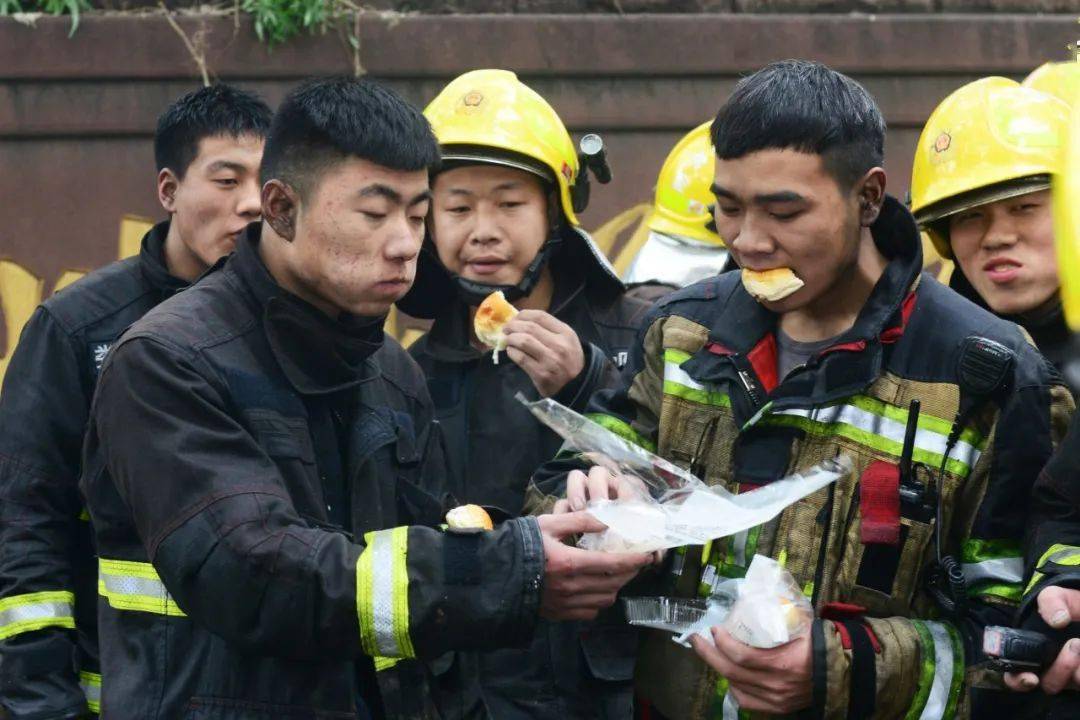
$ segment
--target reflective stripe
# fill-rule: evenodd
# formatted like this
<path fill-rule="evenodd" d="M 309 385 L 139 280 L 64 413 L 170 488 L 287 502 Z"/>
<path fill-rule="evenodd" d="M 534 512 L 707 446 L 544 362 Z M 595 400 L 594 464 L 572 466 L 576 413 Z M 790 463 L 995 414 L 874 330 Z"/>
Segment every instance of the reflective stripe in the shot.
<path fill-rule="evenodd" d="M 651 452 L 655 452 L 656 444 L 633 429 L 630 424 L 617 417 L 601 413 L 591 413 L 584 416 L 589 419 L 628 441 Z"/>
<path fill-rule="evenodd" d="M 70 591 L 44 591 L 12 596 L 0 599 L 0 640 L 23 633 L 49 627 L 74 628 L 73 606 L 74 596 Z"/>
<path fill-rule="evenodd" d="M 934 652 L 934 668 L 933 681 L 919 720 L 940 720 L 946 717 L 947 709 L 953 703 L 953 696 L 958 687 L 955 681 L 955 664 L 958 660 L 951 631 L 946 625 L 936 622 L 926 622 L 925 625 L 932 639 Z"/>
<path fill-rule="evenodd" d="M 1005 583 L 1022 583 L 1024 567 L 1021 557 L 1005 558 L 990 559 L 975 563 L 962 563 L 962 569 L 966 583 L 988 582 Z"/>
<path fill-rule="evenodd" d="M 185 613 L 178 606 L 151 564 L 143 562 L 114 560 L 100 558 L 98 591 L 101 596 L 105 597 L 113 609 L 144 612 L 168 616 L 185 617 Z"/>
<path fill-rule="evenodd" d="M 665 362 L 664 367 L 663 390 L 665 394 L 676 396 L 698 403 L 726 407 L 730 407 L 730 400 L 727 394 L 717 391 L 714 387 L 704 385 L 696 381 L 678 366 L 691 356 L 687 353 L 667 348 L 664 353 Z"/>
<path fill-rule="evenodd" d="M 935 652 L 933 638 L 925 624 L 921 621 L 913 620 L 912 625 L 918 634 L 921 654 L 918 683 L 915 695 L 905 715 L 905 720 L 917 720 L 921 715 L 925 707 L 933 683 L 935 668 Z"/>
<path fill-rule="evenodd" d="M 896 457 L 901 456 L 906 426 L 900 419 L 891 417 L 897 409 L 873 398 L 859 396 L 852 399 L 853 404 L 842 404 L 810 409 L 790 409 L 776 410 L 762 420 L 767 423 L 785 424 L 784 418 L 790 418 L 799 427 L 818 434 L 837 434 Z M 948 439 L 948 432 L 938 432 L 939 419 L 921 415 L 915 439 L 914 460 L 936 466 L 940 464 Z M 981 456 L 981 440 L 968 433 L 965 439 L 958 440 L 950 454 L 946 469 L 957 475 L 966 475 Z"/>
<path fill-rule="evenodd" d="M 1024 591 L 1025 596 L 1046 576 L 1038 569 L 1049 563 L 1070 567 L 1080 565 L 1080 547 L 1061 544 L 1052 544 L 1043 554 L 1035 565 L 1036 570 Z"/>
<path fill-rule="evenodd" d="M 90 711 L 96 714 L 100 714 L 101 688 L 101 675 L 85 671 L 79 672 L 80 686 L 86 698 L 87 705 Z"/>
<path fill-rule="evenodd" d="M 396 658 L 378 657 L 373 658 L 375 670 L 377 672 L 381 672 L 392 668 L 401 662 L 402 658 Z"/>
<path fill-rule="evenodd" d="M 361 642 L 365 652 L 370 655 L 385 658 L 414 657 L 415 653 L 409 634 L 407 554 L 408 530 L 405 526 L 389 530 L 367 533 L 365 537 L 366 548 L 357 560 L 357 613 L 360 626 Z"/>

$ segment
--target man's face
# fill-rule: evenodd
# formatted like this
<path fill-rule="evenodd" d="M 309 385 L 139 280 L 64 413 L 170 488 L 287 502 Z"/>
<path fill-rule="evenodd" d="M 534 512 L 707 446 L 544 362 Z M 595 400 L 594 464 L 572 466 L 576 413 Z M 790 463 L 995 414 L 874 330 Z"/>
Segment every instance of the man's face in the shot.
<path fill-rule="evenodd" d="M 424 235 L 430 196 L 427 170 L 407 171 L 392 170 L 365 160 L 350 158 L 325 169 L 300 204 L 293 241 L 286 246 L 284 254 L 289 272 L 310 297 L 317 298 L 324 308 L 364 316 L 383 316 L 410 288 L 415 276 L 416 261 Z"/>
<path fill-rule="evenodd" d="M 1032 311 L 1054 298 L 1059 286 L 1054 241 L 1050 190 L 1043 190 L 984 205 L 953 215 L 948 219 L 950 243 L 956 260 L 974 288 L 995 313 L 1009 315 Z"/>
<path fill-rule="evenodd" d="M 779 302 L 761 301 L 772 312 L 785 313 L 808 305 L 828 291 L 856 261 L 861 231 L 857 192 L 842 193 L 835 179 L 826 171 L 821 156 L 787 149 L 767 149 L 729 160 L 717 159 L 713 191 L 717 197 L 715 216 L 719 233 L 740 267 L 761 271 L 788 266 L 805 283 L 802 288 Z"/>
<path fill-rule="evenodd" d="M 263 139 L 254 135 L 230 136 L 208 136 L 199 142 L 198 151 L 181 180 L 172 175 L 171 205 L 165 204 L 189 257 L 204 269 L 234 250 L 236 239 L 246 226 L 260 217 L 260 190 L 258 173 L 264 145 Z"/>
<path fill-rule="evenodd" d="M 515 285 L 521 281 L 527 268 L 545 242 L 548 234 L 547 199 L 542 183 L 535 175 L 525 171 L 492 165 L 472 165 L 444 171 L 434 181 L 433 238 L 441 261 L 447 269 L 469 280 L 492 285 Z"/>

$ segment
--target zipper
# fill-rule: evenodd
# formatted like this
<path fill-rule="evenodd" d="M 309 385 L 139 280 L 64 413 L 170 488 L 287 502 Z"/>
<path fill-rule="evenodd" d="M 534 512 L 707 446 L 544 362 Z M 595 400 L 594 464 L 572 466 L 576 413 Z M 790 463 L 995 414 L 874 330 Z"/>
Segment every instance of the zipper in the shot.
<path fill-rule="evenodd" d="M 738 376 L 746 391 L 750 397 L 755 407 L 759 407 L 763 404 L 763 400 L 758 391 L 757 386 L 752 376 L 746 370 L 738 370 Z"/>

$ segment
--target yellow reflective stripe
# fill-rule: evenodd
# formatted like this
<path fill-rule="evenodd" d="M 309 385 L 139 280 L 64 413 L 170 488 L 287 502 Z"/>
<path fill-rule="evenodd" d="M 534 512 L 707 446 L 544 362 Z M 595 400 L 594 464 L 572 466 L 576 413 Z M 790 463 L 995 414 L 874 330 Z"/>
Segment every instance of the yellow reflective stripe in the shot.
<path fill-rule="evenodd" d="M 74 628 L 73 605 L 75 596 L 69 591 L 43 591 L 11 596 L 0 599 L 0 640 L 24 633 L 49 627 Z"/>
<path fill-rule="evenodd" d="M 101 674 L 93 673 L 86 671 L 79 672 L 80 686 L 85 696 L 88 708 L 93 713 L 100 714 L 101 689 Z"/>
<path fill-rule="evenodd" d="M 415 651 L 409 635 L 408 572 L 407 559 L 408 527 L 399 527 L 393 529 L 367 533 L 364 538 L 366 546 L 357 561 L 356 598 L 361 641 L 365 653 L 374 657 L 392 658 L 397 657 L 415 657 Z"/>
<path fill-rule="evenodd" d="M 656 451 L 656 443 L 634 430 L 630 424 L 619 418 L 603 413 L 588 413 L 585 417 L 631 443 L 652 452 Z"/>
<path fill-rule="evenodd" d="M 788 409 L 776 410 L 762 419 L 762 423 L 798 427 L 809 433 L 820 436 L 841 436 L 897 458 L 901 456 L 906 428 L 902 422 L 870 410 L 865 400 L 860 405 L 846 403 L 809 409 Z M 921 418 L 915 439 L 914 460 L 936 467 L 940 465 L 947 442 L 947 436 L 926 428 Z M 966 476 L 981 454 L 982 446 L 960 440 L 951 451 L 945 469 L 956 475 Z"/>
<path fill-rule="evenodd" d="M 176 603 L 153 567 L 150 563 L 99 558 L 98 593 L 106 599 L 111 607 L 118 610 L 136 611 L 175 617 L 187 617 Z"/>
<path fill-rule="evenodd" d="M 687 352 L 667 348 L 664 352 L 664 363 L 663 390 L 664 394 L 675 396 L 697 403 L 725 407 L 730 407 L 730 400 L 727 394 L 700 383 L 689 376 L 679 365 L 691 357 Z"/>
<path fill-rule="evenodd" d="M 933 681 L 919 720 L 947 720 L 949 706 L 955 707 L 954 695 L 958 694 L 959 686 L 957 679 L 957 663 L 963 668 L 963 655 L 957 653 L 957 647 L 952 628 L 943 623 L 935 622 L 924 623 L 933 641 L 934 665 Z"/>
<path fill-rule="evenodd" d="M 918 720 L 921 716 L 926 705 L 935 674 L 935 655 L 934 642 L 929 630 L 922 621 L 913 620 L 912 624 L 919 638 L 921 659 L 917 689 L 911 705 L 905 715 L 905 720 Z"/>
<path fill-rule="evenodd" d="M 373 660 L 376 672 L 381 672 L 392 668 L 402 661 L 402 658 L 397 658 L 375 657 Z"/>
<path fill-rule="evenodd" d="M 1036 570 L 1024 591 L 1024 596 L 1029 592 L 1046 576 L 1037 570 L 1048 563 L 1070 567 L 1080 565 L 1080 547 L 1062 544 L 1052 544 L 1043 554 L 1035 565 Z"/>

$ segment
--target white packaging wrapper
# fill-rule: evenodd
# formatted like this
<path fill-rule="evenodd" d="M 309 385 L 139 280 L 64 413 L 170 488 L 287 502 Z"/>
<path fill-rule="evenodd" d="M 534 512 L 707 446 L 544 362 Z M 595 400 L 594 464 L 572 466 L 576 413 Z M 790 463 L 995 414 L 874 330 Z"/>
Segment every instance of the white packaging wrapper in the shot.
<path fill-rule="evenodd" d="M 649 552 L 687 545 L 700 545 L 717 538 L 729 536 L 767 522 L 798 500 L 820 490 L 851 472 L 852 461 L 844 455 L 821 463 L 806 471 L 780 479 L 751 492 L 734 494 L 719 486 L 708 486 L 689 472 L 631 443 L 596 423 L 551 399 L 529 402 L 519 394 L 518 398 L 540 421 L 564 438 L 564 449 L 578 450 L 583 458 L 622 477 L 628 486 L 636 490 L 631 497 L 590 502 L 586 510 L 609 528 L 603 532 L 583 535 L 578 545 L 587 549 L 615 552 Z"/>
<path fill-rule="evenodd" d="M 738 595 L 722 625 L 733 637 L 748 645 L 758 648 L 772 648 L 788 643 L 808 631 L 813 620 L 813 610 L 809 601 L 799 589 L 790 573 L 775 560 L 761 555 L 755 555 L 739 588 Z"/>

